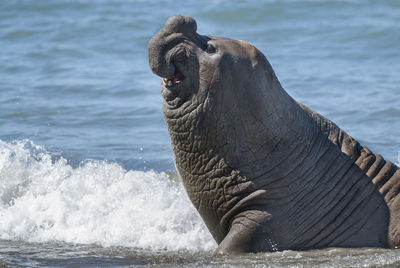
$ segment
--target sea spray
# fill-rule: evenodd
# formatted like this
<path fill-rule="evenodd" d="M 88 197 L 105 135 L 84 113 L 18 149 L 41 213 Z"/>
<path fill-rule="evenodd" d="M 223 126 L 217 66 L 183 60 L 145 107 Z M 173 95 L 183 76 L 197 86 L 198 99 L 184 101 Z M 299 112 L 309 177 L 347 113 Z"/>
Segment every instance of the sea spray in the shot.
<path fill-rule="evenodd" d="M 66 159 L 50 152 L 28 140 L 9 143 L 0 140 L 0 239 L 21 240 L 36 242 L 60 241 L 76 243 L 94 243 L 106 246 L 124 246 L 156 250 L 212 250 L 216 245 L 199 216 L 188 199 L 181 183 L 170 179 L 166 173 L 127 171 L 118 164 L 105 161 L 86 160 L 76 167 L 69 165 Z"/>

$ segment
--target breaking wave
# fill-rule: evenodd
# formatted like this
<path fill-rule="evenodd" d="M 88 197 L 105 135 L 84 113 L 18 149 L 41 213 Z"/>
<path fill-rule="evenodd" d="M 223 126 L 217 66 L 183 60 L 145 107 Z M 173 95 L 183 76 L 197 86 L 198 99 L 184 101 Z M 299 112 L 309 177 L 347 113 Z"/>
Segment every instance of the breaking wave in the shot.
<path fill-rule="evenodd" d="M 105 161 L 89 160 L 82 162 L 76 167 L 71 166 L 66 159 L 57 154 L 52 153 L 28 140 L 7 143 L 0 140 L 0 239 L 21 240 L 33 242 L 61 241 L 75 243 L 93 243 L 105 246 L 124 246 L 157 250 L 212 250 L 216 245 L 197 212 L 190 202 L 181 183 L 170 179 L 168 175 L 164 173 L 133 171 L 126 170 L 119 164 Z"/>

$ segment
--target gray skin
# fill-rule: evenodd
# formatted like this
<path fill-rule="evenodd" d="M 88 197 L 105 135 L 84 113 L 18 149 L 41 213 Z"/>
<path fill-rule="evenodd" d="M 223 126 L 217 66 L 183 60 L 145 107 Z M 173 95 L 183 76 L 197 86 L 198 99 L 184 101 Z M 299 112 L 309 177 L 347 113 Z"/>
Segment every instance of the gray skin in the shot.
<path fill-rule="evenodd" d="M 163 79 L 161 91 L 164 98 L 163 111 L 170 135 L 176 167 L 191 200 L 218 244 L 217 253 L 236 253 L 287 250 L 299 250 L 329 247 L 394 247 L 400 245 L 400 168 L 361 145 L 332 122 L 289 96 L 282 87 L 266 57 L 251 44 L 243 41 L 200 35 L 196 31 L 196 23 L 193 18 L 178 15 L 170 18 L 165 25 L 148 43 L 149 62 L 152 71 Z"/>

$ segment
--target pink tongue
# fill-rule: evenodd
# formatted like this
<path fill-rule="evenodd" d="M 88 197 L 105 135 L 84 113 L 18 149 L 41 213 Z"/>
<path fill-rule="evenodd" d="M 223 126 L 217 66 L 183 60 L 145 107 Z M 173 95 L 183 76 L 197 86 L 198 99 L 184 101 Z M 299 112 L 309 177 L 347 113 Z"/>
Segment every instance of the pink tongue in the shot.
<path fill-rule="evenodd" d="M 174 75 L 173 82 L 174 83 L 180 82 L 184 77 L 184 75 L 178 70 L 177 70 Z"/>

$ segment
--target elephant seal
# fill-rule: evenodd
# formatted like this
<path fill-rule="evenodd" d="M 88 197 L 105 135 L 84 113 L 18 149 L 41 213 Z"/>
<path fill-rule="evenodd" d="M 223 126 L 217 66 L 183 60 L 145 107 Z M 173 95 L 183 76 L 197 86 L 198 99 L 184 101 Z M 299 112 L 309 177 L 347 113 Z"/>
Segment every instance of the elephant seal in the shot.
<path fill-rule="evenodd" d="M 361 145 L 332 122 L 289 96 L 282 87 L 266 57 L 256 48 L 248 42 L 197 34 L 195 19 L 177 15 L 168 19 L 164 27 L 148 42 L 148 53 L 151 70 L 162 79 L 163 112 L 170 135 L 176 168 L 182 179 L 189 197 L 218 244 L 217 253 L 233 253 L 312 249 L 327 247 L 395 247 L 400 245 L 400 174 L 399 167 Z"/>

